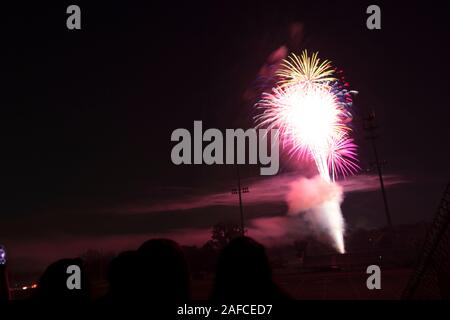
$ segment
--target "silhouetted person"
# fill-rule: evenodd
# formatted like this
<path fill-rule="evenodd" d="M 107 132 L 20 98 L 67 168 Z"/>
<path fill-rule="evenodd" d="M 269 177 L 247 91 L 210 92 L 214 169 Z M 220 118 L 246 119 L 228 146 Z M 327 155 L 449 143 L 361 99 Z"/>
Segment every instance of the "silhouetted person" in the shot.
<path fill-rule="evenodd" d="M 175 304 L 189 300 L 189 273 L 186 259 L 179 245 L 174 241 L 167 239 L 152 239 L 142 244 L 138 250 L 139 262 L 139 277 L 141 286 L 139 292 L 141 299 L 150 302 L 161 302 Z"/>
<path fill-rule="evenodd" d="M 10 299 L 10 295 L 8 282 L 7 263 L 6 255 L 6 251 L 4 247 L 0 245 L 0 305 L 8 303 Z"/>
<path fill-rule="evenodd" d="M 8 278 L 6 269 L 6 265 L 4 265 L 0 264 L 0 305 L 8 303 L 10 299 L 10 295 L 8 283 Z"/>
<path fill-rule="evenodd" d="M 74 259 L 61 259 L 49 265 L 42 275 L 38 283 L 35 296 L 35 300 L 40 303 L 48 303 L 52 304 L 59 303 L 61 304 L 84 303 L 89 301 L 89 290 L 87 286 L 86 276 L 84 272 L 82 260 L 78 258 Z M 80 275 L 81 285 L 80 289 L 75 288 L 70 289 L 67 283 L 69 278 L 74 272 L 68 272 L 68 267 L 74 265 L 79 267 L 81 271 Z"/>
<path fill-rule="evenodd" d="M 248 237 L 239 237 L 234 239 L 224 248 L 219 257 L 213 291 L 212 299 L 217 302 L 230 302 L 253 301 L 257 302 L 278 300 L 288 298 L 276 285 L 272 279 L 271 271 L 265 249 L 261 244 Z"/>
<path fill-rule="evenodd" d="M 439 268 L 437 272 L 437 281 L 440 293 L 442 299 L 446 300 L 450 300 L 450 273 L 448 269 L 440 268 Z"/>
<path fill-rule="evenodd" d="M 137 251 L 125 251 L 121 253 L 110 262 L 107 275 L 109 284 L 109 291 L 106 297 L 100 300 L 107 302 L 120 302 L 131 303 L 136 302 L 137 296 L 140 290 L 140 286 L 142 286 L 141 280 L 138 275 L 139 265 L 138 255 Z"/>

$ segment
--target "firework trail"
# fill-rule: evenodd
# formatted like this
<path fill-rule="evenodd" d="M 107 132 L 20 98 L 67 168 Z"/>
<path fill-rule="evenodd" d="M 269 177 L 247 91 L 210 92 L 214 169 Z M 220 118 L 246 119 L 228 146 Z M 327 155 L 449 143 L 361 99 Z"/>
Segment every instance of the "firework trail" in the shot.
<path fill-rule="evenodd" d="M 256 117 L 257 127 L 275 128 L 279 129 L 279 137 L 283 147 L 291 155 L 300 158 L 311 158 L 315 163 L 321 178 L 328 183 L 334 183 L 337 177 L 349 175 L 358 169 L 356 162 L 356 146 L 350 136 L 351 130 L 350 123 L 352 119 L 352 93 L 356 92 L 347 90 L 348 84 L 344 82 L 341 73 L 332 67 L 331 62 L 327 60 L 321 61 L 315 52 L 310 57 L 305 49 L 300 56 L 293 54 L 283 61 L 280 69 L 277 73 L 278 81 L 276 86 L 268 93 L 263 93 L 262 99 L 257 105 L 263 112 Z M 340 207 L 340 195 L 323 202 L 314 212 L 324 221 L 323 225 L 329 232 L 335 246 L 339 252 L 345 253 L 343 236 L 344 232 L 344 223 Z"/>

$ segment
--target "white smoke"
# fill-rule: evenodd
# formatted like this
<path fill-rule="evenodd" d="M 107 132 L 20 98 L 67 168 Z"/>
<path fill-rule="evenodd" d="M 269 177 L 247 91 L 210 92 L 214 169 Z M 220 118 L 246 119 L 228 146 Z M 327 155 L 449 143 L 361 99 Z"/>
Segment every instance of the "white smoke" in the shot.
<path fill-rule="evenodd" d="M 328 201 L 337 200 L 341 204 L 343 195 L 342 188 L 336 183 L 330 183 L 324 180 L 320 176 L 316 176 L 310 179 L 303 177 L 301 177 L 291 182 L 289 186 L 289 190 L 286 196 L 286 200 L 288 207 L 288 215 L 296 215 L 315 208 Z"/>
<path fill-rule="evenodd" d="M 337 183 L 324 181 L 320 176 L 309 179 L 303 177 L 291 183 L 289 192 L 286 197 L 289 215 L 296 215 L 307 212 L 306 218 L 316 227 L 324 231 L 329 235 L 333 245 L 341 254 L 345 252 L 343 236 L 344 234 L 344 223 L 341 212 L 340 205 L 343 199 L 343 192 L 341 187 Z"/>
<path fill-rule="evenodd" d="M 343 199 L 343 188 L 336 183 L 331 183 L 323 180 L 319 175 L 310 179 L 302 177 L 289 183 L 289 190 L 286 195 L 285 199 L 288 209 L 287 215 L 283 217 L 263 218 L 253 220 L 252 226 L 249 230 L 259 238 L 269 235 L 279 238 L 283 236 L 288 242 L 290 238 L 297 236 L 315 236 L 318 240 L 323 240 L 323 234 L 327 235 L 327 240 L 341 253 L 345 252 L 343 235 L 345 230 L 340 205 Z M 304 221 L 308 222 L 305 228 Z"/>

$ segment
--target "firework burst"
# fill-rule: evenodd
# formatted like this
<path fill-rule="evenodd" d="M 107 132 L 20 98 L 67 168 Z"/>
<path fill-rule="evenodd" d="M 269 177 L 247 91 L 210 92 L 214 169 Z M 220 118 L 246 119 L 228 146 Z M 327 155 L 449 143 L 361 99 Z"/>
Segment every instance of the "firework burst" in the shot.
<path fill-rule="evenodd" d="M 335 70 L 327 60 L 321 62 L 315 52 L 310 58 L 305 50 L 301 56 L 293 55 L 283 62 L 282 67 L 277 73 L 281 78 L 278 85 L 269 93 L 263 93 L 262 99 L 257 105 L 262 111 L 256 118 L 258 127 L 279 128 L 282 145 L 287 149 L 289 154 L 301 157 L 310 156 L 315 162 L 322 177 L 329 181 L 338 176 L 346 176 L 358 170 L 356 162 L 356 146 L 350 136 L 351 129 L 349 125 L 352 118 L 351 113 L 352 99 L 351 94 L 334 75 Z"/>
<path fill-rule="evenodd" d="M 300 56 L 293 54 L 283 61 L 280 69 L 276 74 L 279 78 L 278 82 L 271 92 L 263 93 L 262 98 L 256 106 L 263 110 L 256 118 L 257 126 L 279 130 L 279 137 L 283 146 L 291 156 L 308 157 L 314 161 L 321 177 L 329 183 L 333 183 L 338 175 L 345 176 L 353 173 L 359 169 L 356 160 L 356 146 L 350 136 L 351 130 L 350 123 L 352 119 L 351 111 L 352 107 L 352 92 L 347 89 L 348 85 L 338 71 L 332 67 L 331 62 L 327 60 L 321 61 L 315 52 L 310 57 L 305 49 Z M 339 252 L 344 252 L 343 232 L 344 227 L 338 199 L 332 199 L 321 206 L 318 210 L 327 216 L 327 227 Z"/>
<path fill-rule="evenodd" d="M 333 76 L 334 70 L 331 65 L 331 62 L 327 60 L 321 61 L 318 57 L 318 53 L 314 53 L 309 57 L 306 49 L 300 56 L 293 54 L 283 61 L 280 69 L 275 73 L 280 79 L 278 84 L 283 87 L 307 82 L 321 85 L 328 82 L 334 81 L 337 79 Z"/>

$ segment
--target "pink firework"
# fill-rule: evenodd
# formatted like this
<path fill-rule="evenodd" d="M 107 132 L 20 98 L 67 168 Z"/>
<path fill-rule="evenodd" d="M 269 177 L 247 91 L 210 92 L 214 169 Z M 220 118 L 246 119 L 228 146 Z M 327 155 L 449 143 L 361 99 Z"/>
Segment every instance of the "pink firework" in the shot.
<path fill-rule="evenodd" d="M 288 80 L 280 80 L 281 85 L 273 88 L 271 93 L 264 93 L 263 97 L 257 106 L 262 109 L 262 113 L 256 118 L 259 127 L 275 128 L 279 129 L 279 133 L 282 144 L 288 150 L 289 154 L 301 157 L 309 156 L 314 160 L 321 176 L 328 181 L 334 181 L 338 174 L 345 176 L 357 171 L 358 167 L 356 163 L 356 147 L 349 135 L 351 130 L 348 124 L 350 120 L 346 104 L 341 103 L 340 97 L 341 93 L 337 91 L 333 81 L 328 76 L 324 81 L 317 80 L 317 74 L 314 81 L 308 79 L 307 75 L 303 75 L 296 82 L 295 78 Z M 301 71 L 297 70 L 297 74 Z"/>
<path fill-rule="evenodd" d="M 356 146 L 350 136 L 351 130 L 349 124 L 352 119 L 350 111 L 352 103 L 352 92 L 346 89 L 348 84 L 342 85 L 340 81 L 334 77 L 334 71 L 330 62 L 326 60 L 321 62 L 316 53 L 309 57 L 305 50 L 301 56 L 292 55 L 289 59 L 284 61 L 281 68 L 277 74 L 280 78 L 277 86 L 269 93 L 264 93 L 262 99 L 257 105 L 263 111 L 256 117 L 257 127 L 266 127 L 270 129 L 278 129 L 280 139 L 284 148 L 288 150 L 289 154 L 313 159 L 323 180 L 329 183 L 333 183 L 338 175 L 346 176 L 358 170 L 356 162 Z M 323 226 L 328 232 L 337 250 L 341 253 L 345 253 L 344 238 L 344 222 L 340 208 L 340 196 L 329 199 L 312 209 L 322 222 Z"/>

